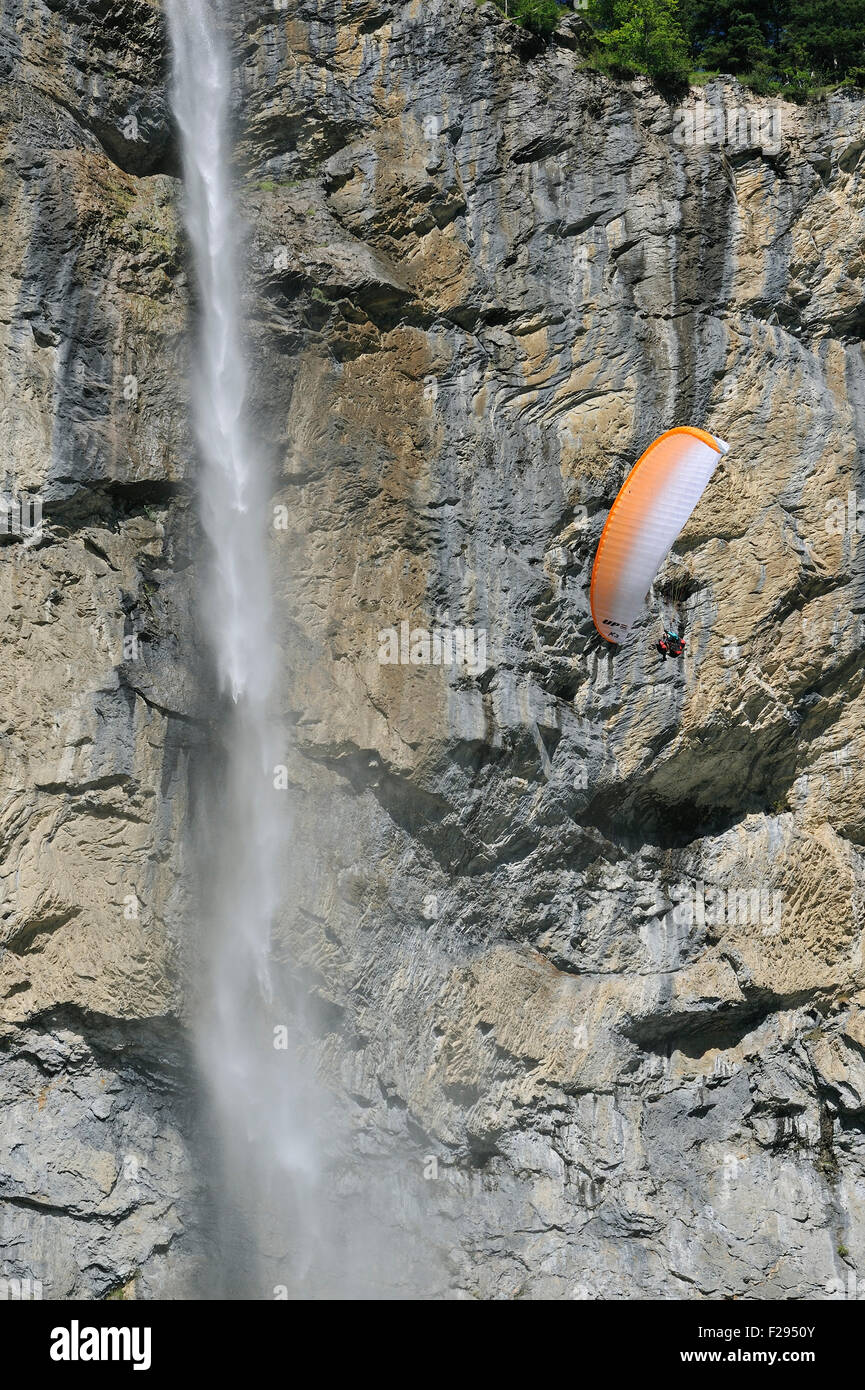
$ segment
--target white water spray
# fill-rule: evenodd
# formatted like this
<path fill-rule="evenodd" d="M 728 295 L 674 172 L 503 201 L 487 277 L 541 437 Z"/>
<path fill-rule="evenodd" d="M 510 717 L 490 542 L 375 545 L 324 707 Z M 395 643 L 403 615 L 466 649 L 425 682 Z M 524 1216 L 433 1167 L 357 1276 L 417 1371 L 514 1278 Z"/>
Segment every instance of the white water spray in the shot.
<path fill-rule="evenodd" d="M 193 421 L 200 466 L 201 515 L 209 550 L 201 609 L 222 694 L 223 753 L 198 815 L 203 913 L 200 954 L 192 964 L 199 985 L 196 1029 L 200 1067 L 213 1107 L 215 1143 L 207 1157 L 215 1199 L 215 1269 L 207 1291 L 222 1297 L 313 1297 L 394 1295 L 428 1287 L 432 1224 L 422 1197 L 430 1193 L 417 1154 L 404 1155 L 383 1136 L 366 1135 L 363 1157 L 334 1100 L 324 1107 L 306 1052 L 320 1034 L 290 958 L 296 888 L 287 869 L 290 842 L 283 792 L 274 790 L 274 767 L 285 762 L 285 744 L 273 711 L 277 659 L 268 564 L 268 478 L 249 421 L 240 281 L 241 234 L 234 208 L 231 172 L 231 62 L 219 0 L 166 0 L 172 51 L 171 101 L 181 139 L 185 193 L 185 217 L 197 290 L 197 342 L 192 375 Z M 321 1132 L 327 1109 L 327 1144 Z"/>
<path fill-rule="evenodd" d="M 271 711 L 276 658 L 267 552 L 268 473 L 256 449 L 249 423 L 238 262 L 240 241 L 231 181 L 231 70 L 228 41 L 214 0 L 168 0 L 167 11 L 173 57 L 171 101 L 181 139 L 187 228 L 197 290 L 198 329 L 192 376 L 193 423 L 199 458 L 201 515 L 209 550 L 201 609 L 224 700 L 224 754 L 202 816 L 205 908 L 201 950 L 197 1028 L 200 1064 L 214 1108 L 225 1207 L 231 1208 L 231 1254 L 221 1283 L 242 1296 L 273 1297 L 267 1277 L 290 1287 L 308 1258 L 313 1171 L 309 1094 L 293 1047 L 278 1044 L 278 1029 L 291 1036 L 297 1003 L 272 965 L 271 932 L 280 901 L 288 835 L 285 814 L 273 781 L 281 740 Z"/>

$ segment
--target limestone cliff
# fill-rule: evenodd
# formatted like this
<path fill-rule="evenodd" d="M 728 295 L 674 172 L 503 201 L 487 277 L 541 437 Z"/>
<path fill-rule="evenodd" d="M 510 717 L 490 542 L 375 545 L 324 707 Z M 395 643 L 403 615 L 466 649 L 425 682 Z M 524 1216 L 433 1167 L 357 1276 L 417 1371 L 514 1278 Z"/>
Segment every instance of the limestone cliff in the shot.
<path fill-rule="evenodd" d="M 273 555 L 298 876 L 280 928 L 325 1021 L 312 1050 L 353 1134 L 342 1181 L 360 1191 L 372 1166 L 409 1191 L 436 1244 L 402 1289 L 484 1298 L 818 1298 L 865 1263 L 865 983 L 863 976 L 863 584 L 858 545 L 865 413 L 862 194 L 865 103 L 851 95 L 775 110 L 723 79 L 703 94 L 723 137 L 700 144 L 682 137 L 682 109 L 642 81 L 615 84 L 585 70 L 573 21 L 545 48 L 474 0 L 250 1 L 234 11 L 241 200 L 248 231 L 250 359 L 257 426 L 274 466 Z M 191 613 L 197 550 L 183 380 L 189 301 L 176 214 L 176 156 L 166 114 L 164 34 L 158 4 L 6 0 L 2 7 L 2 414 L 7 486 L 44 498 L 43 536 L 3 546 L 2 959 L 1 1272 L 41 1279 L 48 1297 L 99 1296 L 128 1285 L 141 1297 L 186 1287 L 207 1237 L 195 1176 L 196 1116 L 184 1021 L 190 935 L 190 767 L 211 749 L 210 706 Z M 611 657 L 592 629 L 587 584 L 601 525 L 629 464 L 662 429 L 689 422 L 714 430 L 732 447 L 660 578 L 631 646 Z M 383 631 L 469 628 L 487 643 L 479 669 L 380 661 Z M 652 649 L 661 617 L 684 624 L 686 660 L 664 664 Z"/>

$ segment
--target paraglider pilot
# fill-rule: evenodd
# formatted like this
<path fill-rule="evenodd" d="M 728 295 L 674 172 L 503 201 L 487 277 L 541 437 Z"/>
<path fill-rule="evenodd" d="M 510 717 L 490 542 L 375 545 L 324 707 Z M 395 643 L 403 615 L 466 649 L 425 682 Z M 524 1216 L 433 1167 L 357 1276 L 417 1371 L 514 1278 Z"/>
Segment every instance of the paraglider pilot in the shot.
<path fill-rule="evenodd" d="M 684 637 L 665 630 L 663 635 L 656 645 L 664 660 L 668 655 L 671 657 L 678 657 L 682 655 L 685 645 L 685 641 Z"/>

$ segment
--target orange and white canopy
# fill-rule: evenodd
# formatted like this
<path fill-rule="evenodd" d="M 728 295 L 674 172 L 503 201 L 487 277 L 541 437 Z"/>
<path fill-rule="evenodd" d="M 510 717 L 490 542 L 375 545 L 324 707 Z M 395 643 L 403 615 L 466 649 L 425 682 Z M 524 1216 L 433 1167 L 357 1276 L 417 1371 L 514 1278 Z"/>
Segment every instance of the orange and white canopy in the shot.
<path fill-rule="evenodd" d="M 725 442 L 697 428 L 681 427 L 666 432 L 653 442 L 630 471 L 610 511 L 599 542 L 592 573 L 590 596 L 591 613 L 597 630 L 608 642 L 621 644 L 640 613 L 652 583 L 662 563 L 700 499 L 718 463 L 730 448 Z"/>

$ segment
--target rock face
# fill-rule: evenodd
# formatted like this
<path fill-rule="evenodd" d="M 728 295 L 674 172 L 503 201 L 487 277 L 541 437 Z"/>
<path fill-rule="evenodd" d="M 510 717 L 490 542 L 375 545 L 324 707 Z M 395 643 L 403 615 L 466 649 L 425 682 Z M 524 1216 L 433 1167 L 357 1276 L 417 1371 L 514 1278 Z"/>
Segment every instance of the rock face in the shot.
<path fill-rule="evenodd" d="M 4 1057 L 0 1110 L 0 1278 L 39 1279 L 44 1297 L 103 1296 L 138 1278 L 142 1293 L 186 1223 L 190 1185 L 180 1124 L 188 1073 L 187 1047 L 179 1025 L 181 992 L 177 965 L 186 884 L 181 869 L 190 748 L 195 747 L 197 686 L 192 673 L 182 336 L 189 311 L 176 234 L 175 180 L 164 171 L 167 146 L 161 12 L 149 4 L 68 4 L 5 4 L 0 25 L 1 244 L 0 256 L 0 380 L 4 497 L 24 504 L 28 524 L 42 508 L 41 530 L 6 524 L 0 560 L 3 635 L 0 797 L 0 1042 Z"/>
<path fill-rule="evenodd" d="M 806 108 L 772 106 L 722 79 L 676 106 L 641 81 L 617 85 L 583 70 L 576 25 L 542 49 L 487 4 L 251 0 L 233 17 L 238 63 L 238 174 L 247 228 L 251 390 L 275 475 L 273 554 L 294 819 L 294 887 L 279 937 L 321 1009 L 320 1033 L 309 1045 L 342 1118 L 341 1187 L 360 1194 L 379 1173 L 393 1230 L 416 1225 L 430 1247 L 377 1289 L 487 1298 L 825 1298 L 865 1264 L 865 979 L 863 975 L 863 581 L 857 551 L 865 524 L 862 175 L 865 103 L 846 94 Z M 4 624 L 2 818 L 3 1171 L 0 1177 L 1 1274 L 42 1279 L 46 1297 L 191 1289 L 204 1241 L 190 1155 L 197 1141 L 181 967 L 194 913 L 187 859 L 190 765 L 210 746 L 208 684 L 195 653 L 183 338 L 189 307 L 178 238 L 159 8 L 141 0 L 121 8 L 53 1 L 3 11 L 2 406 L 7 476 L 45 501 L 42 540 L 14 537 L 0 554 Z M 614 654 L 593 634 L 587 584 L 601 525 L 628 467 L 660 431 L 691 422 L 723 436 L 732 447 L 661 575 L 632 643 Z M 664 663 L 653 648 L 662 620 L 685 629 L 685 660 Z M 455 628 L 472 660 L 445 664 Z"/>

